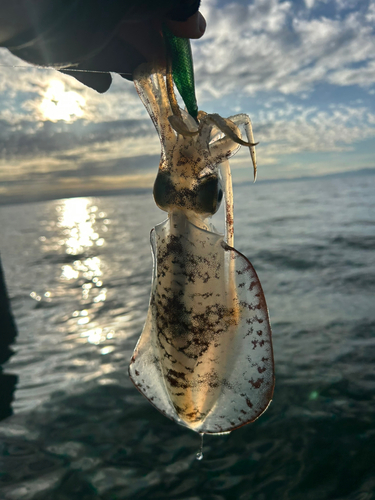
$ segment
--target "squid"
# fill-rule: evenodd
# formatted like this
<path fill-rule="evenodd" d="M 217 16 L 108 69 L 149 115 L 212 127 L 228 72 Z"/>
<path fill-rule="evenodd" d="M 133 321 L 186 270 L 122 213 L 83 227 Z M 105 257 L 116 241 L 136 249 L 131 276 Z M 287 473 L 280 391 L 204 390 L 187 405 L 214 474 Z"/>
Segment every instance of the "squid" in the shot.
<path fill-rule="evenodd" d="M 233 199 L 231 173 L 228 159 L 234 155 L 242 145 L 249 148 L 256 177 L 256 156 L 251 121 L 247 115 L 241 114 L 226 118 L 200 111 L 195 118 L 177 106 L 170 79 L 144 65 L 138 68 L 134 76 L 136 89 L 158 133 L 161 144 L 161 159 L 153 191 L 154 199 L 158 207 L 168 213 L 168 218 L 151 230 L 151 243 L 153 258 L 153 273 L 150 300 L 146 322 L 131 359 L 129 370 L 130 377 L 136 388 L 162 413 L 177 423 L 203 435 L 227 433 L 257 419 L 268 407 L 272 399 L 274 386 L 274 369 L 270 322 L 265 297 L 258 277 L 250 261 L 233 247 Z M 209 219 L 217 212 L 224 198 L 225 234 L 220 234 Z M 242 139 L 240 127 L 245 130 L 247 141 Z"/>

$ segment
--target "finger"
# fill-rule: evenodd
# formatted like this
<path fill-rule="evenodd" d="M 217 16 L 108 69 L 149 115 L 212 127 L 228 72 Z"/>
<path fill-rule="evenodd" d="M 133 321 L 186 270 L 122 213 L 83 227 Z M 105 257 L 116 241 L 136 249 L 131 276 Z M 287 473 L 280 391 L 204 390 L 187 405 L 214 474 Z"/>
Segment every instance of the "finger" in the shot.
<path fill-rule="evenodd" d="M 165 51 L 164 42 L 161 33 L 162 22 L 160 18 L 155 18 L 149 20 L 131 23 L 127 22 L 120 25 L 117 31 L 117 36 L 126 43 L 130 45 L 148 61 L 156 65 L 165 66 Z"/>
<path fill-rule="evenodd" d="M 206 28 L 206 23 L 205 19 L 202 14 L 198 11 L 184 22 L 168 20 L 167 24 L 169 28 L 174 35 L 179 37 L 184 38 L 198 39 L 202 37 L 205 32 Z"/>
<path fill-rule="evenodd" d="M 118 38 L 114 38 L 103 50 L 91 58 L 71 68 L 66 68 L 60 71 L 65 74 L 72 76 L 78 81 L 100 93 L 106 92 L 110 87 L 112 80 L 110 72 L 118 73 L 126 79 L 132 80 L 132 73 L 136 67 L 145 62 L 145 59 L 140 52 L 127 42 Z"/>
<path fill-rule="evenodd" d="M 104 93 L 108 90 L 110 86 L 112 81 L 112 76 L 108 73 L 91 73 L 86 71 L 82 71 L 76 70 L 71 71 L 67 70 L 59 70 L 59 72 L 73 77 L 78 81 L 86 86 L 91 88 L 95 90 L 99 93 Z"/>

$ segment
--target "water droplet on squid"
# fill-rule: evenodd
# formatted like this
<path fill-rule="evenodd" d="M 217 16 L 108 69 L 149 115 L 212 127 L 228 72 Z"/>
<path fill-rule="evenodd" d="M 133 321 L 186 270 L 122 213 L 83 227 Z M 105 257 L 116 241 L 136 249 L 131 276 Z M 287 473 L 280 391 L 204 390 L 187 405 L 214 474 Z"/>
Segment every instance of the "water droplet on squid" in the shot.
<path fill-rule="evenodd" d="M 204 455 L 203 454 L 203 441 L 204 435 L 205 434 L 201 433 L 200 434 L 201 439 L 200 448 L 196 455 L 196 459 L 200 461 L 201 460 L 202 460 Z"/>

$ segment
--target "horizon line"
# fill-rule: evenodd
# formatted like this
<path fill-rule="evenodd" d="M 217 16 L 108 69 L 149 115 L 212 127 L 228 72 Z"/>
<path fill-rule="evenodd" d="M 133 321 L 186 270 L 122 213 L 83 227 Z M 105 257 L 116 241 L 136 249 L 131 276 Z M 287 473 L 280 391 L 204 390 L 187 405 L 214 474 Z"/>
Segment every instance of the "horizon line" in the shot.
<path fill-rule="evenodd" d="M 66 193 L 66 196 L 62 196 L 43 194 L 39 196 L 31 196 L 25 197 L 9 195 L 8 199 L 4 199 L 4 194 L 0 198 L 0 207 L 4 206 L 34 203 L 75 198 L 83 198 L 109 196 L 119 196 L 127 194 L 134 194 L 132 195 L 144 194 L 148 192 L 152 192 L 152 187 L 128 187 L 130 188 L 110 189 L 105 191 L 92 189 L 85 191 L 82 188 L 82 194 L 73 194 Z M 278 183 L 293 182 L 310 181 L 322 179 L 344 177 L 350 177 L 358 175 L 375 175 L 375 167 L 369 167 L 356 170 L 344 171 L 340 172 L 316 175 L 287 178 L 263 179 L 255 181 L 259 184 L 268 183 Z M 232 185 L 244 185 L 253 184 L 253 181 L 250 180 L 246 181 L 234 181 Z"/>

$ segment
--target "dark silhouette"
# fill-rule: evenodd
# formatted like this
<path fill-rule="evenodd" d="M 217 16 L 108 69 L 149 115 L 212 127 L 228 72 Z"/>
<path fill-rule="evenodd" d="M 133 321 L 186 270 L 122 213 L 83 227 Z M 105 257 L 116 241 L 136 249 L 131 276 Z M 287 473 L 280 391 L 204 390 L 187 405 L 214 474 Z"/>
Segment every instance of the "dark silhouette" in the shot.
<path fill-rule="evenodd" d="M 0 365 L 4 363 L 12 356 L 13 352 L 10 346 L 15 340 L 17 333 L 16 325 L 11 311 L 9 298 L 7 292 L 3 270 L 0 262 Z M 15 387 L 18 380 L 16 375 L 3 373 L 3 368 L 0 366 L 0 420 L 4 419 L 12 414 L 11 404 Z"/>

